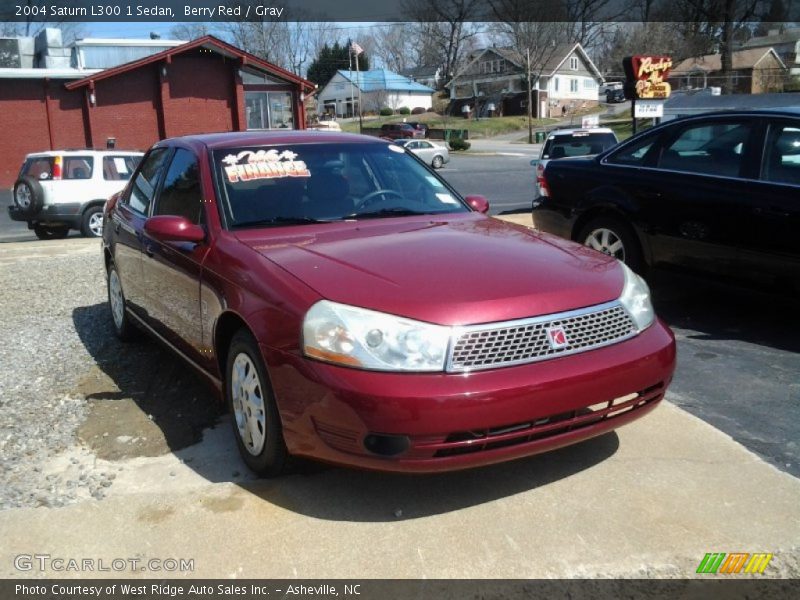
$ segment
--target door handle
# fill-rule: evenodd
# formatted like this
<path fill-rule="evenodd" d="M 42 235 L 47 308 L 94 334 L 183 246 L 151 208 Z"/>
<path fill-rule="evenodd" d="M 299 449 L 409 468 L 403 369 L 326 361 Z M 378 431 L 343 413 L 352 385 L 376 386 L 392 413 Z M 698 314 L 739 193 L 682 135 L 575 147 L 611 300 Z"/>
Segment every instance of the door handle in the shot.
<path fill-rule="evenodd" d="M 770 206 L 768 207 L 755 207 L 753 210 L 754 213 L 758 215 L 766 214 L 766 215 L 782 217 L 789 217 L 791 212 L 778 207 Z"/>

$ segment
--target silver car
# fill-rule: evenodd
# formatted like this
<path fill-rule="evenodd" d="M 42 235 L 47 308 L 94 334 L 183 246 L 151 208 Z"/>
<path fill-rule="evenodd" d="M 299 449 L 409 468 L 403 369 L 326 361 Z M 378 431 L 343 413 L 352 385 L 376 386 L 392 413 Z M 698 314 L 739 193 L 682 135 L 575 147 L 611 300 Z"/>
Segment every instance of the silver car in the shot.
<path fill-rule="evenodd" d="M 618 139 L 611 128 L 577 129 L 573 128 L 556 130 L 550 133 L 542 147 L 539 159 L 534 159 L 529 163 L 536 168 L 536 181 L 534 201 L 543 195 L 540 187 L 541 177 L 548 161 L 560 158 L 596 155 L 618 144 Z"/>
<path fill-rule="evenodd" d="M 400 139 L 395 141 L 395 143 L 404 147 L 416 154 L 424 161 L 428 163 L 435 169 L 442 168 L 444 164 L 449 163 L 449 152 L 446 147 L 427 140 Z"/>

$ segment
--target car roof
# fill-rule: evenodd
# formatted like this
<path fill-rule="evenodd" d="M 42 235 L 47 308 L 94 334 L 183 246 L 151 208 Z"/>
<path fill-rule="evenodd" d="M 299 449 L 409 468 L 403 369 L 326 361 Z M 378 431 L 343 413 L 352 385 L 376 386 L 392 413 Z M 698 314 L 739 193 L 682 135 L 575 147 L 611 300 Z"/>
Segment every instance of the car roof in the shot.
<path fill-rule="evenodd" d="M 599 127 L 595 128 L 571 128 L 554 130 L 549 133 L 549 136 L 561 136 L 572 135 L 577 133 L 584 134 L 600 133 L 603 134 L 614 133 L 612 129 L 604 127 Z"/>
<path fill-rule="evenodd" d="M 103 154 L 129 156 L 142 156 L 143 152 L 139 151 L 123 150 L 111 150 L 105 149 L 101 150 L 95 149 L 68 149 L 64 150 L 55 150 L 36 152 L 27 154 L 25 158 L 64 156 L 84 156 L 88 154 Z"/>
<path fill-rule="evenodd" d="M 265 146 L 287 144 L 304 144 L 368 143 L 385 144 L 389 143 L 377 137 L 326 130 L 275 130 L 271 131 L 230 132 L 192 135 L 167 139 L 157 143 L 156 146 L 165 146 L 180 143 L 195 147 L 202 146 L 212 150 L 243 146 Z"/>

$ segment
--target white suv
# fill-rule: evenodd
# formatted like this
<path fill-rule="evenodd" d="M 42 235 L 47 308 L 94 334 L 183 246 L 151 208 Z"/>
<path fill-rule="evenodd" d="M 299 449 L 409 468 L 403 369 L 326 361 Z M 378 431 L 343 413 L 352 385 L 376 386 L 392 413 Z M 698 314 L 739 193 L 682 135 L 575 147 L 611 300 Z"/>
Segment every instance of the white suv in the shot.
<path fill-rule="evenodd" d="M 42 152 L 27 155 L 13 189 L 13 205 L 8 208 L 11 220 L 25 221 L 39 239 L 56 239 L 66 237 L 70 229 L 78 229 L 87 237 L 101 237 L 103 222 L 102 208 L 106 199 L 123 188 L 141 159 L 144 153 L 112 150 L 66 150 Z"/>

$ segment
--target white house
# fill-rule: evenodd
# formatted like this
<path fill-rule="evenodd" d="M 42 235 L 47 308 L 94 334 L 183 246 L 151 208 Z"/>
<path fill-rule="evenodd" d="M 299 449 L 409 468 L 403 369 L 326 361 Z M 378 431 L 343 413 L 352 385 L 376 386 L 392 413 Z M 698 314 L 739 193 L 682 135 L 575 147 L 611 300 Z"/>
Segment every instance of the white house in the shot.
<path fill-rule="evenodd" d="M 462 105 L 468 105 L 482 116 L 486 107 L 494 106 L 496 111 L 506 115 L 523 114 L 527 112 L 527 92 L 525 85 L 527 78 L 526 58 L 511 48 L 490 47 L 475 53 L 472 59 L 447 85 L 450 91 L 451 107 L 458 111 Z M 539 53 L 539 57 L 532 57 L 531 73 L 534 81 L 534 115 L 538 117 L 559 116 L 564 106 L 569 111 L 598 104 L 598 86 L 603 80 L 602 75 L 579 43 L 550 46 Z"/>
<path fill-rule="evenodd" d="M 378 111 L 383 107 L 388 107 L 394 110 L 404 107 L 411 109 L 421 107 L 427 109 L 431 109 L 433 89 L 415 82 L 408 78 L 385 69 L 376 69 L 367 71 L 359 71 L 339 70 L 317 95 L 319 111 L 334 114 L 339 117 L 348 117 L 358 113 L 358 103 L 360 99 L 364 111 Z"/>

